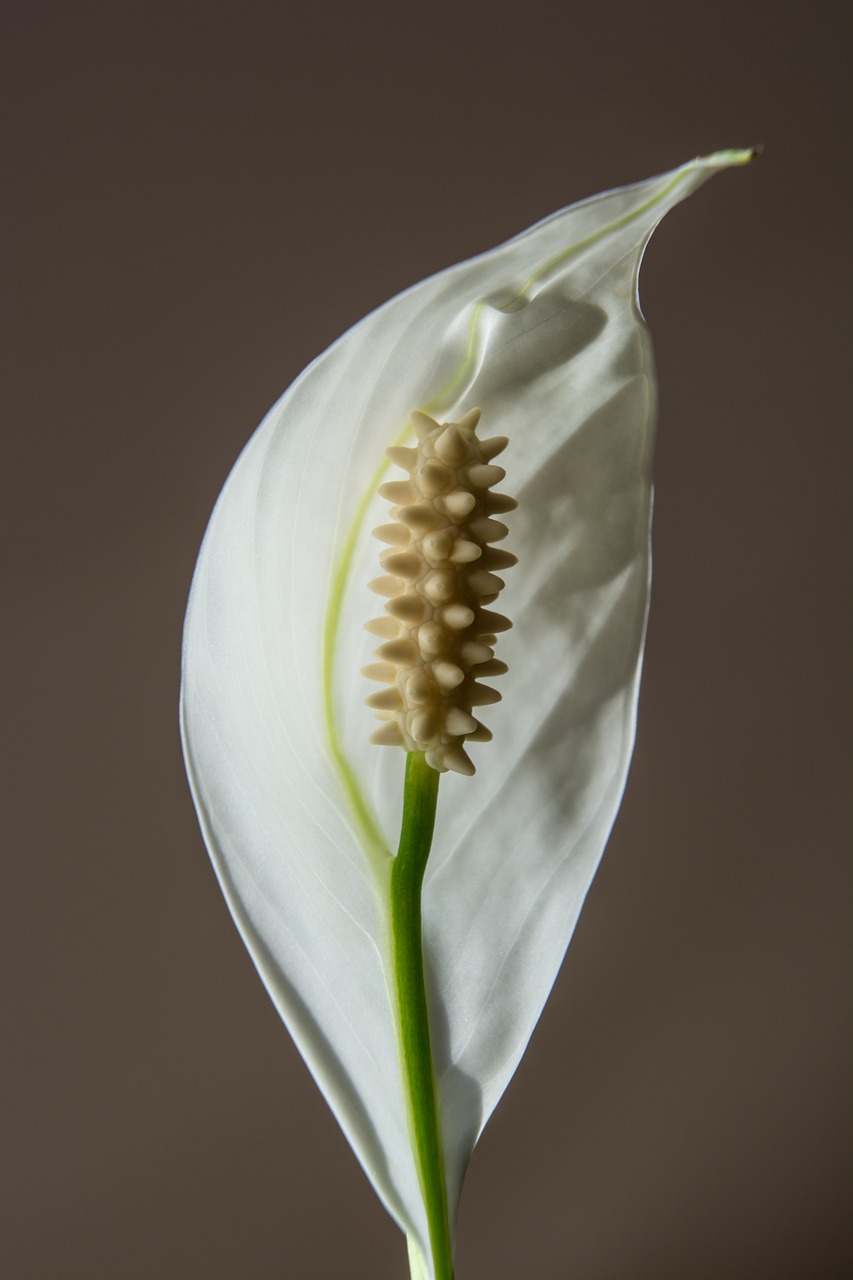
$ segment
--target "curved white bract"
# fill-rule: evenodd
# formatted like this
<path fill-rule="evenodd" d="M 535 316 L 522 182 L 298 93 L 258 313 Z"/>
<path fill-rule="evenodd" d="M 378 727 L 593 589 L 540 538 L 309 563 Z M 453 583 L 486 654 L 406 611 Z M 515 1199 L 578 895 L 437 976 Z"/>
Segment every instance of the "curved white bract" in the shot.
<path fill-rule="evenodd" d="M 644 246 L 659 219 L 715 171 L 749 158 L 730 151 L 563 210 L 507 244 L 416 285 L 360 322 L 305 371 L 264 420 L 236 464 L 214 511 L 198 561 L 186 619 L 181 721 L 188 772 L 206 843 L 232 912 L 271 996 L 379 1194 L 419 1250 L 428 1256 L 424 1211 L 410 1144 L 391 998 L 386 888 L 390 856 L 374 833 L 395 848 L 401 803 L 404 754 L 366 745 L 372 722 L 360 668 L 371 659 L 369 580 L 375 576 L 374 527 L 387 519 L 387 503 L 370 493 L 386 446 L 397 444 L 415 407 L 446 423 L 479 405 L 490 436 L 505 436 L 507 484 L 520 501 L 507 545 L 520 561 L 500 601 L 515 626 L 500 642 L 510 671 L 489 720 L 495 741 L 479 749 L 477 777 L 445 777 L 423 899 L 426 962 L 451 1214 L 471 1149 L 524 1051 L 562 959 L 619 804 L 631 751 L 648 594 L 654 380 L 649 340 L 637 304 L 637 275 Z"/>

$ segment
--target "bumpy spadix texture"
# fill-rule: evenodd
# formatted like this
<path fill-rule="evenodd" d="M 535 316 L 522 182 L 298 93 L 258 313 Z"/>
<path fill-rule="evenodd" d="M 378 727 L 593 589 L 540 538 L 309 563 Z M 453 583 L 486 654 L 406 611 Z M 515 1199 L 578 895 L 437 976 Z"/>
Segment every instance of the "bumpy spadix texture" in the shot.
<path fill-rule="evenodd" d="M 181 722 L 188 773 L 206 842 L 233 915 L 267 988 L 377 1191 L 431 1269 L 426 1223 L 401 1074 L 389 951 L 388 879 L 399 830 L 404 753 L 368 747 L 372 719 L 360 670 L 376 641 L 363 628 L 376 606 L 366 584 L 375 575 L 376 547 L 370 531 L 388 518 L 376 471 L 388 445 L 410 446 L 413 407 L 441 422 L 456 422 L 477 404 L 491 435 L 510 438 L 504 458 L 520 508 L 512 516 L 512 546 L 520 561 L 500 600 L 515 626 L 500 641 L 511 672 L 501 681 L 505 700 L 488 711 L 494 735 L 473 778 L 445 777 L 423 895 L 424 945 L 451 1217 L 473 1145 L 517 1066 L 558 970 L 617 810 L 632 748 L 647 602 L 655 384 L 649 338 L 637 304 L 637 277 L 643 249 L 659 219 L 714 172 L 749 158 L 730 151 L 565 209 L 500 247 L 418 284 L 367 317 L 310 366 L 272 410 L 242 453 L 216 505 L 198 562 L 186 620 Z M 682 318 L 699 326 L 685 289 Z"/>
<path fill-rule="evenodd" d="M 373 535 L 392 545 L 380 557 L 385 574 L 369 584 L 376 593 L 389 598 L 384 617 L 367 624 L 367 629 L 385 640 L 375 652 L 380 661 L 364 668 L 362 673 L 388 687 L 366 699 L 384 724 L 370 736 L 373 743 L 423 752 L 434 769 L 472 775 L 475 768 L 462 743 L 489 740 L 492 733 L 472 715 L 473 708 L 498 702 L 501 694 L 481 679 L 506 673 L 506 665 L 494 656 L 497 634 L 512 625 L 506 617 L 483 607 L 493 602 L 506 583 L 492 571 L 516 564 L 516 556 L 489 545 L 505 536 L 508 528 L 493 516 L 516 508 L 516 500 L 490 490 L 506 473 L 490 461 L 508 445 L 505 437 L 481 440 L 475 434 L 480 411 L 474 409 L 457 423 L 440 424 L 416 410 L 411 419 L 418 439 L 417 448 L 389 447 L 388 458 L 408 473 L 408 480 L 385 483 L 378 492 L 392 503 L 393 522 L 376 528 Z"/>

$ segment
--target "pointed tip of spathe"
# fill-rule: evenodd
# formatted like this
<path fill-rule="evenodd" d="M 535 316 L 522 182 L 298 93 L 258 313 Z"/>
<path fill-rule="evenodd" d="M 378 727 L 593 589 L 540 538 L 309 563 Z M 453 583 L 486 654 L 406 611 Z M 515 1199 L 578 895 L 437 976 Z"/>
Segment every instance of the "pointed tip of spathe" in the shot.
<path fill-rule="evenodd" d="M 753 161 L 764 149 L 764 144 L 760 143 L 751 147 L 726 149 L 711 153 L 698 155 L 686 168 L 697 166 L 712 168 L 722 168 L 747 165 Z"/>

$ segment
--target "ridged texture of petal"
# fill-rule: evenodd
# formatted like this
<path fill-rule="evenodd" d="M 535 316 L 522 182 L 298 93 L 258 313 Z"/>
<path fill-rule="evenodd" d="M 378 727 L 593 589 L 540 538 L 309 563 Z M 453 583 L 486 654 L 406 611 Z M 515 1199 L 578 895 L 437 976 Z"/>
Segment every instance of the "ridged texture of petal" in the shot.
<path fill-rule="evenodd" d="M 373 529 L 388 519 L 387 501 L 367 498 L 386 447 L 408 443 L 400 436 L 415 408 L 451 422 L 478 406 L 483 436 L 506 436 L 507 486 L 520 502 L 506 547 L 520 560 L 500 601 L 514 625 L 500 643 L 511 674 L 502 680 L 503 702 L 489 710 L 494 742 L 479 749 L 477 777 L 445 776 L 423 899 L 426 964 L 451 1213 L 476 1139 L 517 1065 L 557 973 L 620 802 L 631 752 L 648 595 L 654 383 L 650 343 L 637 303 L 637 276 L 644 247 L 659 218 L 716 171 L 749 158 L 730 151 L 561 211 L 505 245 L 416 285 L 361 321 L 306 370 L 271 411 L 243 451 L 217 503 L 199 558 L 186 619 L 181 723 L 188 773 L 204 836 L 230 909 L 273 1000 L 384 1203 L 425 1255 L 425 1218 L 409 1137 L 391 998 L 387 903 L 388 852 L 366 837 L 341 774 L 343 757 L 389 848 L 397 844 L 404 754 L 366 744 L 375 722 L 363 699 L 370 688 L 360 673 L 377 641 L 363 630 L 376 608 L 367 583 L 377 575 Z M 341 604 L 332 649 L 324 666 L 330 599 Z"/>

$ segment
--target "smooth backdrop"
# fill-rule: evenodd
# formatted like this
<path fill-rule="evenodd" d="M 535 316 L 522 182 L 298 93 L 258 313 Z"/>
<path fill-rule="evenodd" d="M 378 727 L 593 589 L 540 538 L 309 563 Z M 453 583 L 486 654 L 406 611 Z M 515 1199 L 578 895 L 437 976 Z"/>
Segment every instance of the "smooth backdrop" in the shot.
<path fill-rule="evenodd" d="M 2 583 L 3 779 L 0 1277 L 12 1280 L 404 1280 L 404 1241 L 380 1207 L 267 999 L 223 905 L 198 832 L 179 753 L 177 706 L 181 620 L 198 546 L 218 491 L 251 429 L 303 366 L 362 314 L 422 276 L 499 242 L 565 203 L 667 169 L 702 151 L 765 143 L 756 165 L 718 177 L 662 226 L 644 263 L 643 302 L 657 342 L 660 399 L 653 601 L 636 754 L 625 803 L 555 992 L 520 1070 L 476 1151 L 461 1204 L 457 1280 L 841 1280 L 850 1260 L 849 991 L 849 695 L 850 313 L 849 50 L 842 3 L 465 3 L 232 3 L 11 0 L 0 19 L 3 261 Z"/>

